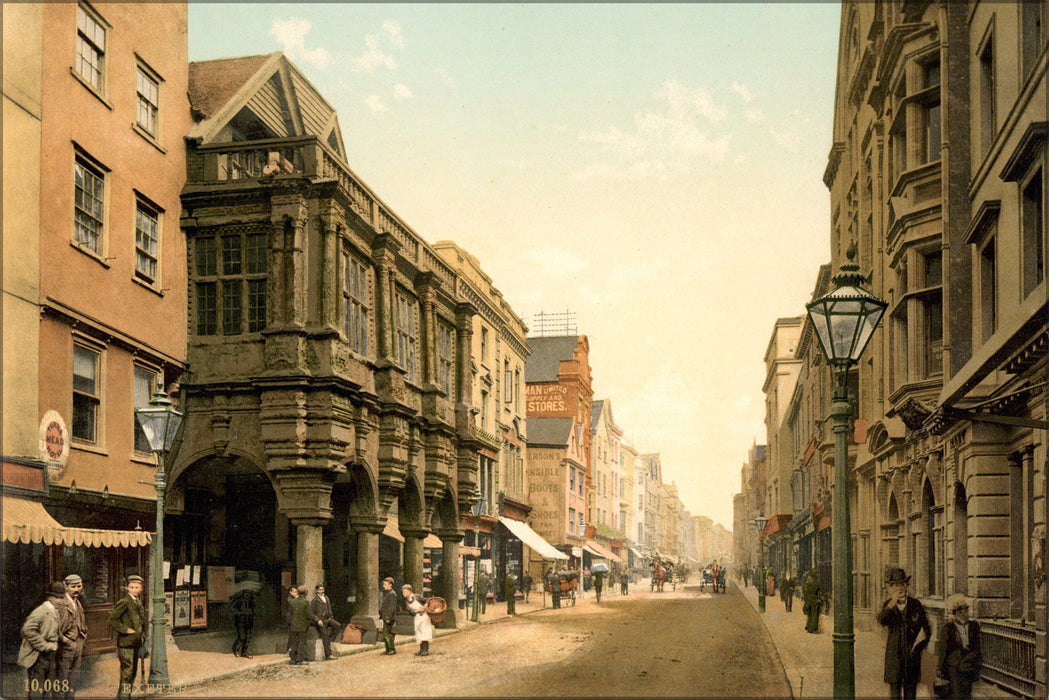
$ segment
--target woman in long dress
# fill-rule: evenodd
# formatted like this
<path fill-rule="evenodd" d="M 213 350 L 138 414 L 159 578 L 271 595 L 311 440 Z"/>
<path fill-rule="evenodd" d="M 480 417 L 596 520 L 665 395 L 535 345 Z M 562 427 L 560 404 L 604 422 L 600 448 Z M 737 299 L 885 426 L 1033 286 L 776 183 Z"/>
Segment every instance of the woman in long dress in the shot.
<path fill-rule="evenodd" d="M 409 584 L 402 585 L 402 593 L 406 601 L 406 607 L 413 615 L 415 639 L 421 644 L 415 655 L 424 656 L 429 655 L 429 643 L 433 637 L 433 629 L 431 621 L 424 604 L 419 597 L 413 593 L 413 589 Z"/>

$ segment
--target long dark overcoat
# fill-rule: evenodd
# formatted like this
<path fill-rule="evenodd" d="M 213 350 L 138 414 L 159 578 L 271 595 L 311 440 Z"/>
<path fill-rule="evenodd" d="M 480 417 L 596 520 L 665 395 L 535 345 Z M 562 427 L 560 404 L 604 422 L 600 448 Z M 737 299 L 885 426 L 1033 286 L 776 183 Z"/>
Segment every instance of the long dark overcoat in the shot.
<path fill-rule="evenodd" d="M 903 613 L 895 605 L 883 606 L 877 617 L 879 624 L 888 628 L 888 636 L 886 644 L 884 679 L 886 683 L 910 684 L 917 683 L 920 678 L 920 667 L 922 655 L 931 635 L 931 627 L 924 606 L 915 598 L 908 596 Z M 915 647 L 914 643 L 922 629 L 925 638 Z"/>

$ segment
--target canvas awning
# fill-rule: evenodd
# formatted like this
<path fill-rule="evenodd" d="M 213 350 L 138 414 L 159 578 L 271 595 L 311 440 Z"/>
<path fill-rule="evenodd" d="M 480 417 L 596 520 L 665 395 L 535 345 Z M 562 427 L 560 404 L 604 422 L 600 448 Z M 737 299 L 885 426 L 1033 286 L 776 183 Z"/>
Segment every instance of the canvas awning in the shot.
<path fill-rule="evenodd" d="M 98 547 L 141 547 L 152 543 L 152 533 L 142 530 L 133 531 L 68 527 L 61 525 L 46 511 L 41 503 L 4 493 L 0 498 L 2 509 L 2 527 L 0 533 L 1 540 L 14 543 Z"/>
<path fill-rule="evenodd" d="M 617 563 L 622 563 L 623 559 L 609 549 L 597 542 L 592 540 L 587 540 L 583 548 L 590 552 L 594 555 Z"/>
<path fill-rule="evenodd" d="M 530 548 L 540 554 L 543 559 L 568 559 L 567 555 L 558 550 L 544 539 L 524 522 L 500 516 L 498 520 L 519 539 Z"/>

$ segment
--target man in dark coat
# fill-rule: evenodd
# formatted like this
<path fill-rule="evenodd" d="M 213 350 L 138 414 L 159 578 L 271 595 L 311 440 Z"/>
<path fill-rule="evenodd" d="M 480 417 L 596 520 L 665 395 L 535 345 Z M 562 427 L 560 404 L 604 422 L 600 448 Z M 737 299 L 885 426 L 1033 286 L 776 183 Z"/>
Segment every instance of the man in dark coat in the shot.
<path fill-rule="evenodd" d="M 504 584 L 504 593 L 506 598 L 507 608 L 507 614 L 511 616 L 515 615 L 516 579 L 512 571 L 508 571 Z"/>
<path fill-rule="evenodd" d="M 550 590 L 553 608 L 560 608 L 560 578 L 557 573 L 553 568 L 550 568 L 546 575 L 547 584 Z"/>
<path fill-rule="evenodd" d="M 117 654 L 120 666 L 119 684 L 117 698 L 130 697 L 135 680 L 137 669 L 136 649 L 145 641 L 147 626 L 147 615 L 140 598 L 143 588 L 143 578 L 136 575 L 127 576 L 126 594 L 115 605 L 107 620 L 109 626 L 117 637 Z"/>
<path fill-rule="evenodd" d="M 529 573 L 525 573 L 522 579 L 522 585 L 525 603 L 529 602 L 530 593 L 534 583 L 533 579 Z"/>
<path fill-rule="evenodd" d="M 87 635 L 86 613 L 80 599 L 83 588 L 82 578 L 76 574 L 69 574 L 64 578 L 65 595 L 62 599 L 59 608 L 61 618 L 58 653 L 56 657 L 58 678 L 67 700 L 73 699 L 78 683 L 83 651 Z"/>
<path fill-rule="evenodd" d="M 908 595 L 909 578 L 901 568 L 890 568 L 887 572 L 886 582 L 891 592 L 877 616 L 878 623 L 888 628 L 885 658 L 884 681 L 890 685 L 890 698 L 915 698 L 917 685 L 920 679 L 921 656 L 931 637 L 931 627 L 924 607 L 918 600 Z"/>
<path fill-rule="evenodd" d="M 306 636 L 310 625 L 309 610 L 309 604 L 306 598 L 307 590 L 306 585 L 297 586 L 298 596 L 289 603 L 289 633 L 291 645 L 290 652 L 290 663 L 294 665 L 302 664 L 306 656 Z"/>
<path fill-rule="evenodd" d="M 602 572 L 595 572 L 593 575 L 593 582 L 596 598 L 596 602 L 600 602 L 602 590 L 603 590 L 603 579 L 605 574 Z"/>
<path fill-rule="evenodd" d="M 780 594 L 785 606 L 785 612 L 789 613 L 792 612 L 792 608 L 795 586 L 795 580 L 787 573 L 780 587 Z"/>
<path fill-rule="evenodd" d="M 812 569 L 808 572 L 803 589 L 803 611 L 807 617 L 805 630 L 810 633 L 819 633 L 819 614 L 823 599 L 823 595 L 822 586 L 816 569 Z"/>
<path fill-rule="evenodd" d="M 939 675 L 950 682 L 950 698 L 972 698 L 972 684 L 979 678 L 982 665 L 982 655 L 979 623 L 969 619 L 969 601 L 964 595 L 956 593 L 947 598 L 945 609 L 947 619 L 942 629 L 943 635 L 943 642 Z"/>
<path fill-rule="evenodd" d="M 311 622 L 317 626 L 319 635 L 322 641 L 325 661 L 331 659 L 331 643 L 340 630 L 340 623 L 334 619 L 332 608 L 329 598 L 325 594 L 325 586 L 318 583 L 315 587 L 315 594 L 309 605 L 309 614 Z"/>
<path fill-rule="evenodd" d="M 394 579 L 390 577 L 385 577 L 382 584 L 383 590 L 380 603 L 379 616 L 383 624 L 383 638 L 385 646 L 384 655 L 396 655 L 394 626 L 396 621 L 399 603 L 397 595 L 393 589 Z"/>
<path fill-rule="evenodd" d="M 230 612 L 236 632 L 236 638 L 232 647 L 234 655 L 246 658 L 252 658 L 248 650 L 250 644 L 255 612 L 256 594 L 251 581 L 242 581 L 240 590 L 235 593 L 230 600 Z"/>

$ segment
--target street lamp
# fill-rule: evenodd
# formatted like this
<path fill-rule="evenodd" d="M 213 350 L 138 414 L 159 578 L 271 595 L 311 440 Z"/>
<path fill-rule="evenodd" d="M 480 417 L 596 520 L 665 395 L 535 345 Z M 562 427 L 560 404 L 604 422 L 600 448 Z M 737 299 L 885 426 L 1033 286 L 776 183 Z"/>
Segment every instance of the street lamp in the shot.
<path fill-rule="evenodd" d="M 475 557 L 473 588 L 473 596 L 471 617 L 471 621 L 475 622 L 479 622 L 479 610 L 480 602 L 478 585 L 480 573 L 480 516 L 484 508 L 486 498 L 480 492 L 479 487 L 475 495 L 477 495 L 478 499 L 471 508 L 472 514 L 476 517 L 475 540 L 475 545 L 478 551 Z"/>
<path fill-rule="evenodd" d="M 763 515 L 759 515 L 754 519 L 754 523 L 757 529 L 758 534 L 759 556 L 759 566 L 757 579 L 758 597 L 758 604 L 759 612 L 765 612 L 766 608 L 765 593 L 765 577 L 763 554 L 763 543 L 761 538 L 761 534 L 766 526 L 768 519 Z"/>
<path fill-rule="evenodd" d="M 164 460 L 170 449 L 181 424 L 184 415 L 176 410 L 163 388 L 162 380 L 158 379 L 153 396 L 146 407 L 135 409 L 135 416 L 145 435 L 151 450 L 156 456 L 155 485 L 157 498 L 156 507 L 156 532 L 153 546 L 154 554 L 153 569 L 151 576 L 153 590 L 152 607 L 152 638 L 149 683 L 153 685 L 169 685 L 167 665 L 165 627 L 166 623 L 163 586 L 163 528 L 165 477 Z"/>
<path fill-rule="evenodd" d="M 828 363 L 837 375 L 833 390 L 831 412 L 835 440 L 832 537 L 834 620 L 833 644 L 834 648 L 834 697 L 855 697 L 853 620 L 852 613 L 853 596 L 851 575 L 850 526 L 848 484 L 849 473 L 847 435 L 852 409 L 848 401 L 847 380 L 850 367 L 857 363 L 888 305 L 860 287 L 866 280 L 855 263 L 856 248 L 854 242 L 847 251 L 847 261 L 832 280 L 837 286 L 825 295 L 807 304 L 806 308 Z"/>

